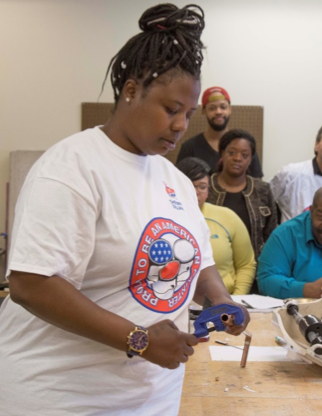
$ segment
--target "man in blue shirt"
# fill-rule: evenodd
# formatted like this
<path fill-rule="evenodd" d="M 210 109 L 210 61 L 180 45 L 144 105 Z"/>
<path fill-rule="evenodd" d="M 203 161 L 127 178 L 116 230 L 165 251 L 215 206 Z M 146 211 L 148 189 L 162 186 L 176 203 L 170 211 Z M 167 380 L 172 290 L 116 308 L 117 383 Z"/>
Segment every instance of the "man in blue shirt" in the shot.
<path fill-rule="evenodd" d="M 265 245 L 258 260 L 258 282 L 259 290 L 262 295 L 267 295 L 282 299 L 289 298 L 322 298 L 322 187 L 314 195 L 313 203 L 309 211 L 307 211 L 292 219 L 287 221 L 276 228 L 270 236 Z"/>

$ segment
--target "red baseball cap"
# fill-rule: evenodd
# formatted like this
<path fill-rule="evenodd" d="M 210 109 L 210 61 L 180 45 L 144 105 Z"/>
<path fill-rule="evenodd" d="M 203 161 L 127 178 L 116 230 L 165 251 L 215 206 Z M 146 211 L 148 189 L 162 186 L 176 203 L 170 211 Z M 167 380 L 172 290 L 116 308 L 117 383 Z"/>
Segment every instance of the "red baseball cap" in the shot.
<path fill-rule="evenodd" d="M 202 106 L 205 107 L 208 102 L 212 100 L 209 100 L 210 97 L 213 93 L 218 92 L 222 94 L 226 100 L 230 103 L 230 97 L 227 91 L 221 87 L 215 86 L 216 87 L 211 87 L 205 90 L 202 96 Z"/>

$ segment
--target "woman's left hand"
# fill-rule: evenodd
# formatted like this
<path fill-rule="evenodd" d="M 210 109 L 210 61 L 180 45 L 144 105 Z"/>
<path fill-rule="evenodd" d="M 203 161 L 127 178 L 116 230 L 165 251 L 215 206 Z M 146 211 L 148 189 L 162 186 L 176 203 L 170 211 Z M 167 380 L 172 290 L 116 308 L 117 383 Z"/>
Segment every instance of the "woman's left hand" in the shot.
<path fill-rule="evenodd" d="M 212 305 L 228 304 L 241 309 L 244 316 L 244 320 L 242 325 L 236 325 L 233 321 L 224 323 L 226 327 L 226 332 L 233 335 L 238 335 L 242 333 L 246 328 L 250 320 L 249 313 L 245 307 L 233 301 L 223 283 L 222 279 L 219 274 L 215 266 L 214 265 L 206 268 L 201 271 L 197 284 L 194 301 L 202 305 L 203 305 L 205 297 L 207 297 Z"/>
<path fill-rule="evenodd" d="M 223 323 L 226 327 L 226 332 L 232 335 L 239 335 L 245 330 L 247 326 L 250 321 L 250 317 L 248 311 L 244 306 L 239 304 L 235 302 L 230 299 L 226 299 L 223 303 L 234 305 L 232 306 L 238 307 L 243 310 L 242 311 L 244 316 L 244 321 L 242 325 L 236 325 L 233 318 Z"/>

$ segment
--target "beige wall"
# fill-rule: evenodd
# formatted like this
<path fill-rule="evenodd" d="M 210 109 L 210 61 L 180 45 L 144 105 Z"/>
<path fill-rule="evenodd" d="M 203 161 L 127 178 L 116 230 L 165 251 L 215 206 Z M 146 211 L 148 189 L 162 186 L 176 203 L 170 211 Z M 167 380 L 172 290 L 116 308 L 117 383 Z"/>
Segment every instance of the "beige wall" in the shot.
<path fill-rule="evenodd" d="M 8 164 L 9 152 L 13 150 L 37 150 L 46 149 L 55 142 L 80 129 L 81 101 L 96 101 L 108 62 L 129 37 L 138 32 L 137 19 L 146 8 L 157 3 L 149 1 L 79 0 L 0 0 L 0 221 L 0 231 L 4 230 L 5 212 L 5 185 L 8 180 Z M 266 180 L 270 178 L 283 164 L 312 157 L 315 134 L 322 123 L 320 100 L 322 64 L 322 33 L 321 29 L 322 5 L 321 0 L 224 0 L 199 0 L 198 4 L 204 8 L 206 16 L 206 28 L 203 39 L 207 47 L 206 57 L 203 67 L 203 88 L 216 84 L 226 87 L 236 105 L 264 105 L 264 156 L 263 163 Z M 108 84 L 102 100 L 111 102 L 112 94 Z M 173 0 L 175 4 L 182 6 L 190 2 Z M 0 238 L 0 247 L 5 243 Z"/>

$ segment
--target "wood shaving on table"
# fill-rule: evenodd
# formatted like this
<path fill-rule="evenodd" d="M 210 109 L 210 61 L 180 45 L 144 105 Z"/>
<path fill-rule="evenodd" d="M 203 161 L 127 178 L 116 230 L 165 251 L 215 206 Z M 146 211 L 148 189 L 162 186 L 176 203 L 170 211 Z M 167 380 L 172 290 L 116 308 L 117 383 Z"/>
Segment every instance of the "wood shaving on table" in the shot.
<path fill-rule="evenodd" d="M 243 386 L 243 390 L 244 389 L 250 392 L 256 392 L 256 391 L 249 388 L 249 386 L 245 385 L 247 386 Z"/>

